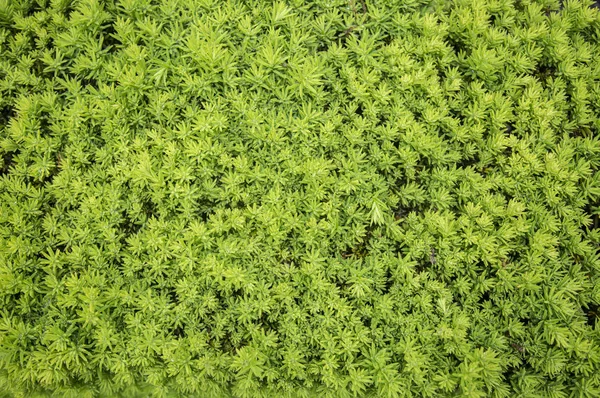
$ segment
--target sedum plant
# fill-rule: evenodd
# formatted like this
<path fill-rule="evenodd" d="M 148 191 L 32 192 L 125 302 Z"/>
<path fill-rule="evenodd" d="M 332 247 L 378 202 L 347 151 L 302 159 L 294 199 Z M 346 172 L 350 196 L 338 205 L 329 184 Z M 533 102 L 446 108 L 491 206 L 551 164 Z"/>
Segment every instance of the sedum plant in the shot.
<path fill-rule="evenodd" d="M 600 13 L 590 0 L 291 0 L 284 2 L 227 0 L 0 0 L 0 395 L 8 397 L 168 397 L 599 397 L 600 391 Z"/>

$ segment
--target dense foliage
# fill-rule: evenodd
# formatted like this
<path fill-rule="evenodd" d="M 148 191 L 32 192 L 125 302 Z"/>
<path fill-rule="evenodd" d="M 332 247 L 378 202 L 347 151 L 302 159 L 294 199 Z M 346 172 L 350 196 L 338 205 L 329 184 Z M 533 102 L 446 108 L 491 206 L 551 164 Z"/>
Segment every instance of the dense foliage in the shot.
<path fill-rule="evenodd" d="M 7 396 L 54 396 L 343 397 L 596 397 L 600 396 L 600 228 L 600 14 L 591 1 L 523 0 L 335 0 L 274 2 L 230 0 L 0 0 L 0 391 Z"/>

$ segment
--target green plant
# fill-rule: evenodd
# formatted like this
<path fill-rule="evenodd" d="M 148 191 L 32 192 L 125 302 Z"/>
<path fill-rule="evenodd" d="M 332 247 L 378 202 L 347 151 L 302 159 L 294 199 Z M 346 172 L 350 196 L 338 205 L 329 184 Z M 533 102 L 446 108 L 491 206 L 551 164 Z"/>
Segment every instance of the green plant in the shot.
<path fill-rule="evenodd" d="M 523 0 L 329 0 L 284 2 L 191 0 L 0 0 L 0 391 L 9 396 L 71 396 L 400 397 L 443 396 L 596 397 L 600 395 L 600 228 L 600 14 L 591 1 Z"/>

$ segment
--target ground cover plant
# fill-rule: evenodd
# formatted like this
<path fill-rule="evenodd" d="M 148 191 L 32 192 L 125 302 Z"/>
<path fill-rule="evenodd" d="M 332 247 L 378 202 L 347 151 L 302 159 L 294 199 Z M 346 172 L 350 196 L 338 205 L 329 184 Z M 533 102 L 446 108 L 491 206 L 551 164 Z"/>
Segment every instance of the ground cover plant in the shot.
<path fill-rule="evenodd" d="M 0 0 L 0 396 L 362 397 L 600 397 L 600 228 L 600 14 L 591 1 L 467 0 L 323 0 L 317 1 L 117 0 Z"/>

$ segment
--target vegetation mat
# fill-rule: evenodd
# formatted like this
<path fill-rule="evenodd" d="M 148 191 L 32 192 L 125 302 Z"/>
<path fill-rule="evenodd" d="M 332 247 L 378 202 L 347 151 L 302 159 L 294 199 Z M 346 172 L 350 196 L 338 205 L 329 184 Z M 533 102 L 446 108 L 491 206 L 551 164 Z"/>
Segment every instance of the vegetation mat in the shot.
<path fill-rule="evenodd" d="M 284 2 L 228 0 L 0 0 L 0 395 L 7 397 L 168 397 L 600 397 L 600 14 L 594 1 L 519 0 L 291 0 Z"/>

